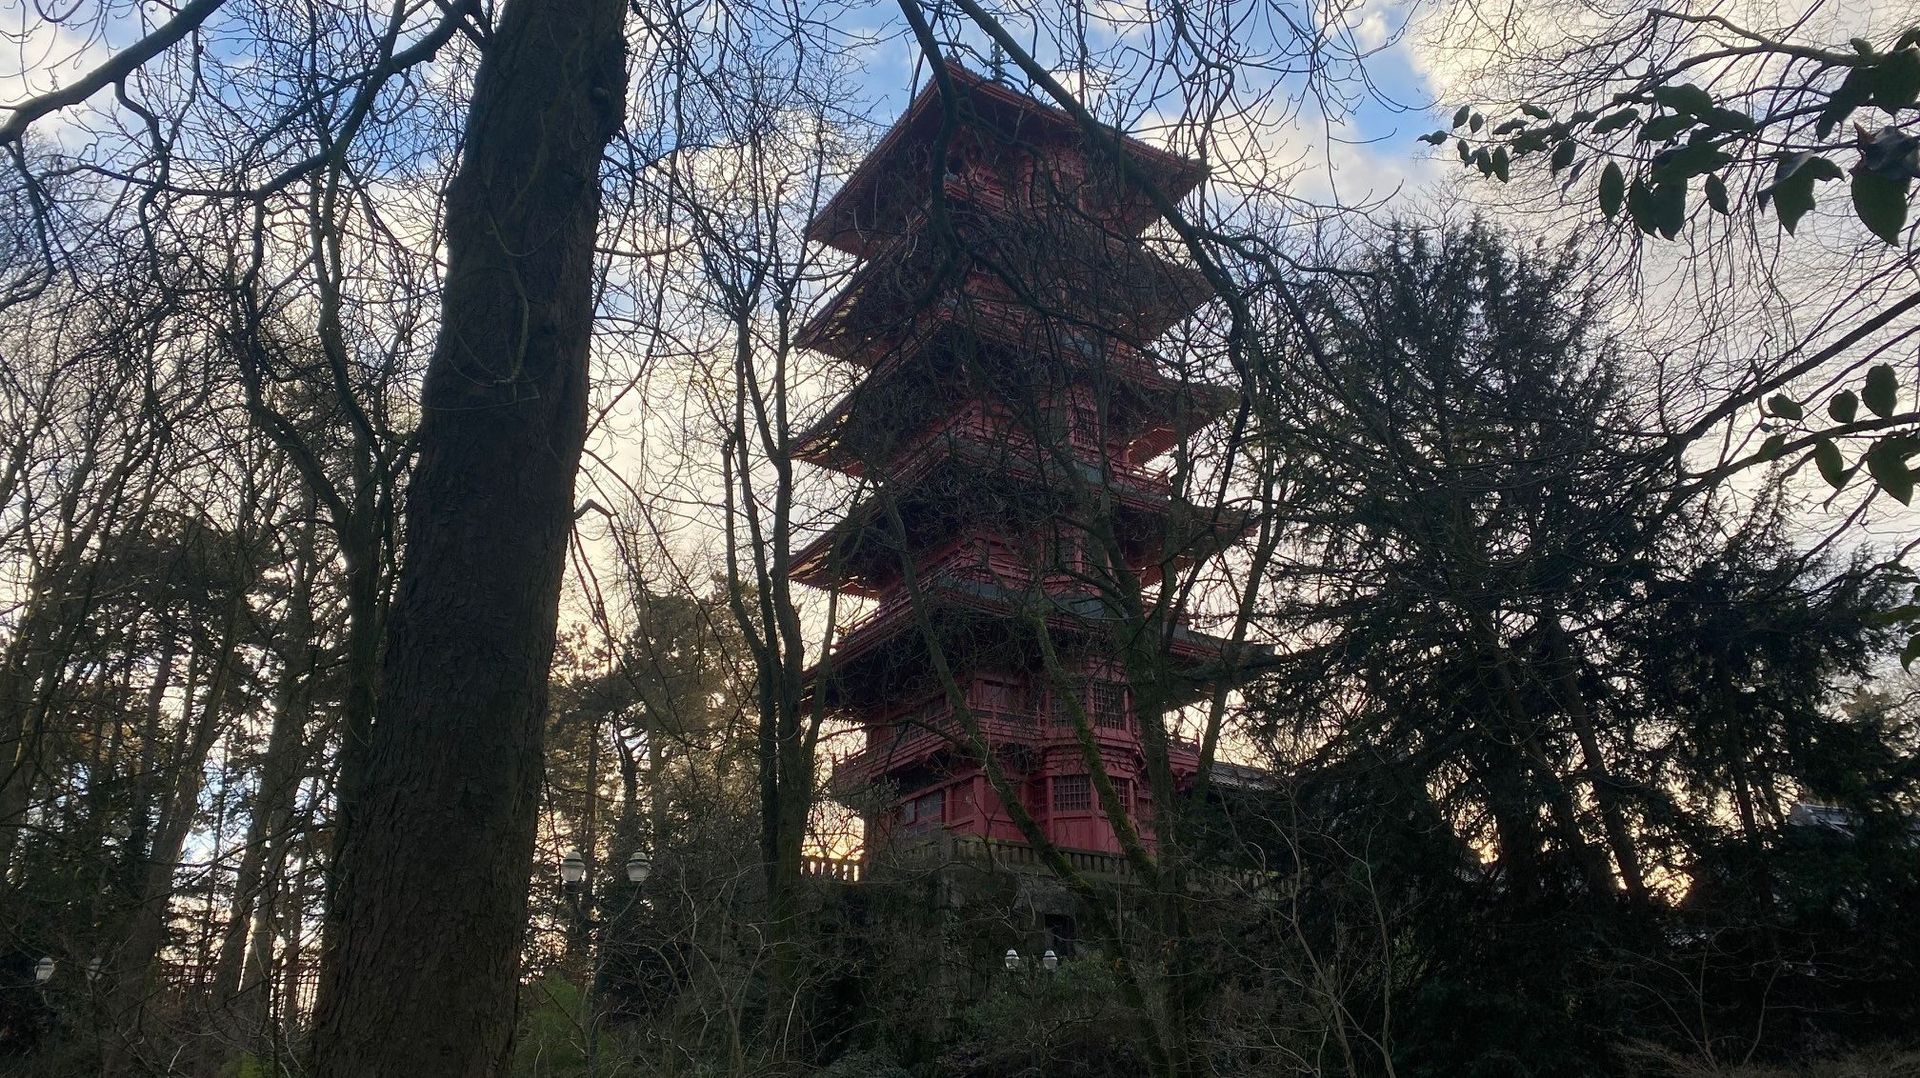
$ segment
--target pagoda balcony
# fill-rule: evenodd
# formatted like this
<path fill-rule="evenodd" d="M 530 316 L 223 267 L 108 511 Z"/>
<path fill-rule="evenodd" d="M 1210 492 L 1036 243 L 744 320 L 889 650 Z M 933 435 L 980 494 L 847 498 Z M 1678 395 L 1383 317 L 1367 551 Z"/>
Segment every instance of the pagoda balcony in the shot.
<path fill-rule="evenodd" d="M 864 724 L 866 746 L 835 764 L 831 778 L 836 789 L 849 790 L 875 781 L 887 773 L 924 762 L 944 751 L 964 751 L 968 740 L 964 722 L 943 695 Z M 1047 734 L 1038 712 L 973 705 L 968 708 L 978 731 L 990 747 L 1009 745 L 1038 745 Z"/>
<path fill-rule="evenodd" d="M 1065 342 L 1090 333 L 1139 349 L 1196 311 L 1214 294 L 1211 284 L 1192 267 L 1162 256 L 1141 243 L 1077 229 L 1072 237 L 1035 238 L 1012 222 L 977 213 L 956 218 L 962 250 L 969 253 L 956 276 L 941 278 L 954 270 L 926 234 L 924 219 L 883 243 L 798 331 L 797 345 L 871 366 L 914 339 L 922 313 L 946 306 L 953 321 L 986 336 L 1005 337 L 1008 330 L 1026 330 L 1023 347 L 1067 352 Z M 996 275 L 1004 266 L 1018 266 L 1033 275 L 1016 289 Z M 1035 309 L 1034 296 L 1043 297 L 1045 308 Z M 941 293 L 930 298 L 926 292 L 937 284 Z"/>
<path fill-rule="evenodd" d="M 913 595 L 903 588 L 896 588 L 860 615 L 836 627 L 832 651 L 835 657 L 861 652 L 879 641 L 893 636 L 909 628 L 914 620 Z M 937 567 L 931 567 L 920 580 L 922 602 L 945 605 L 945 601 L 965 593 L 949 587 L 951 579 Z"/>
<path fill-rule="evenodd" d="M 922 575 L 913 593 L 895 587 L 875 607 L 837 632 L 826 657 L 805 674 L 810 686 L 828 693 L 829 707 L 844 707 L 856 699 L 883 699 L 900 683 L 897 674 L 926 668 L 929 640 L 938 640 L 944 648 L 980 648 L 983 631 L 994 641 L 1030 649 L 1033 629 L 1022 614 L 1043 602 L 1043 623 L 1058 640 L 1072 640 L 1115 630 L 1122 620 L 1103 597 L 1088 591 L 1035 594 L 1034 588 L 1010 588 L 976 575 Z M 1171 625 L 1165 627 L 1165 654 L 1184 669 L 1201 669 L 1218 662 L 1228 642 L 1187 625 L 1187 611 L 1169 611 Z M 1194 695 L 1205 691 L 1202 679 L 1191 683 Z"/>
<path fill-rule="evenodd" d="M 873 428 L 890 429 L 899 421 L 901 406 L 935 407 L 950 394 L 961 395 L 939 381 L 942 374 L 923 365 L 927 354 L 939 355 L 948 347 L 940 343 L 959 333 L 951 304 L 934 304 L 915 319 L 914 344 L 880 354 L 867 377 L 799 435 L 790 457 L 859 476 L 868 465 L 857 445 Z M 1222 386 L 1173 380 L 1160 372 L 1150 357 L 1116 341 L 1099 341 L 1083 330 L 1064 331 L 1057 343 L 1071 343 L 1055 352 L 1071 352 L 1079 358 L 1068 365 L 1117 379 L 1126 404 L 1109 412 L 1107 433 L 1113 437 L 1112 455 L 1124 461 L 1143 462 L 1166 453 L 1183 434 L 1209 424 L 1232 408 L 1238 395 Z M 1011 367 L 1032 362 L 1033 343 L 1009 339 L 993 342 Z M 1019 338 L 1022 330 L 1003 326 L 1008 338 Z"/>
<path fill-rule="evenodd" d="M 920 583 L 960 580 L 990 584 L 1007 593 L 1040 590 L 1053 594 L 1082 590 L 1107 578 L 1088 562 L 1083 532 L 1060 532 L 1053 540 L 1068 540 L 1071 551 L 1044 553 L 1032 543 L 1002 536 L 994 526 L 964 524 L 964 515 L 921 510 L 928 503 L 896 502 L 909 534 L 903 549 L 885 523 L 885 494 L 878 494 L 853 506 L 839 523 L 795 553 L 788 575 L 803 584 L 879 602 L 878 606 L 846 624 L 848 632 L 888 612 L 906 577 L 901 553 L 909 556 Z M 1169 507 L 1163 476 L 1157 491 L 1150 476 L 1139 489 L 1119 484 L 1104 484 L 1126 511 L 1124 528 L 1146 531 L 1146 521 L 1158 521 Z M 1152 590 L 1163 578 L 1157 550 L 1137 548 L 1141 560 L 1130 567 L 1141 589 Z M 1011 475 L 1039 485 L 1039 469 L 987 469 L 982 462 L 957 452 L 957 460 L 979 468 L 986 475 Z M 922 468 L 892 478 L 909 491 L 941 458 Z M 1080 480 L 1100 487 L 1100 478 L 1090 465 L 1076 465 L 1085 471 Z M 1180 555 L 1170 562 L 1174 570 L 1186 566 L 1191 555 Z M 938 527 L 913 527 L 916 522 L 937 517 Z"/>
<path fill-rule="evenodd" d="M 833 765 L 832 788 L 849 792 L 893 773 L 923 766 L 945 753 L 969 754 L 966 723 L 943 695 L 875 719 L 864 720 L 865 746 Z M 1077 755 L 1083 749 L 1065 704 L 1047 694 L 1048 699 L 1029 709 L 1015 710 L 973 703 L 967 709 L 983 741 L 991 751 L 1015 745 L 1040 751 L 1062 747 Z M 1112 716 L 1097 712 L 1091 700 L 1083 700 L 1094 741 L 1103 751 L 1138 752 L 1140 741 L 1133 716 Z M 1198 764 L 1199 744 L 1185 739 L 1169 738 L 1168 749 L 1176 763 Z"/>
<path fill-rule="evenodd" d="M 902 586 L 893 590 L 866 612 L 837 628 L 831 654 L 837 660 L 865 653 L 885 640 L 912 629 L 915 620 L 914 595 Z M 974 589 L 958 586 L 959 581 L 936 568 L 920 578 L 920 602 L 948 609 L 955 605 L 976 606 L 989 612 L 995 612 L 994 607 L 1011 607 L 1008 603 L 997 604 Z"/>
<path fill-rule="evenodd" d="M 850 582 L 846 565 L 835 567 L 833 554 L 865 529 L 884 528 L 885 498 L 892 497 L 902 507 L 941 470 L 959 468 L 977 476 L 991 476 L 1042 491 L 1102 490 L 1110 493 L 1135 522 L 1162 519 L 1174 507 L 1170 469 L 1128 463 L 1124 446 L 1104 444 L 1089 432 L 1069 432 L 1060 445 L 1044 447 L 1018 426 L 973 412 L 948 415 L 936 421 L 893 453 L 879 479 L 886 491 L 871 492 L 838 522 L 794 554 L 790 576 L 802 583 L 821 588 L 840 586 L 853 594 L 870 597 L 876 593 L 868 584 Z M 892 544 L 882 541 L 865 544 L 870 551 L 886 551 Z"/>
<path fill-rule="evenodd" d="M 1073 428 L 1053 444 L 1042 444 L 1029 429 L 1008 417 L 990 415 L 977 406 L 938 418 L 898 448 L 876 479 L 891 485 L 911 482 L 925 476 L 944 456 L 958 456 L 973 465 L 991 468 L 1007 476 L 1046 483 L 1069 481 L 1110 488 L 1158 503 L 1171 496 L 1170 469 L 1134 463 L 1125 444 L 1103 442 L 1094 431 Z M 846 473 L 857 476 L 868 473 L 864 464 L 848 464 Z"/>
<path fill-rule="evenodd" d="M 1179 385 L 1162 372 L 1145 349 L 1123 339 L 1022 306 L 996 305 L 992 318 L 981 318 L 963 296 L 950 294 L 935 298 L 874 335 L 850 335 L 844 332 L 845 306 L 854 299 L 851 285 L 837 293 L 800 329 L 796 344 L 870 368 L 875 375 L 885 373 L 934 348 L 943 335 L 960 330 L 1017 355 L 1040 354 L 1066 361 L 1079 369 L 1099 371 L 1142 388 L 1165 394 Z M 1219 388 L 1196 384 L 1190 388 L 1200 393 L 1218 393 Z"/>

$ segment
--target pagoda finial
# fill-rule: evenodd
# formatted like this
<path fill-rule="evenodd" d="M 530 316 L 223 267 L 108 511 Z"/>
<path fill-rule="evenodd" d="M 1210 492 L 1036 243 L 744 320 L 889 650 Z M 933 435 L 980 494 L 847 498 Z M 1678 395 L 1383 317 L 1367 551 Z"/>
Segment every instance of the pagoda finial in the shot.
<path fill-rule="evenodd" d="M 990 55 L 990 78 L 997 83 L 1006 83 L 1006 54 L 999 42 L 995 40 Z"/>

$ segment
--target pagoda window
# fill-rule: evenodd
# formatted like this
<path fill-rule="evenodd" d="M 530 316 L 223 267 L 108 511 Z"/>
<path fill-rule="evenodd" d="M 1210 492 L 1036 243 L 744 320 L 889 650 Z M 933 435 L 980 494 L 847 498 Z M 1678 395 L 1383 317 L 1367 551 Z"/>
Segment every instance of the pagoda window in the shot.
<path fill-rule="evenodd" d="M 905 739 L 916 740 L 922 737 L 932 736 L 944 723 L 947 717 L 947 701 L 943 695 L 935 695 L 927 700 L 911 713 L 906 724 L 907 728 Z"/>
<path fill-rule="evenodd" d="M 1073 574 L 1081 573 L 1080 544 L 1076 536 L 1056 528 L 1040 535 L 1039 542 L 1045 554 L 1045 568 L 1051 572 Z"/>
<path fill-rule="evenodd" d="M 942 818 L 944 806 L 944 789 L 938 789 L 904 802 L 900 810 L 900 822 L 903 827 L 929 827 L 938 825 Z"/>
<path fill-rule="evenodd" d="M 1113 682 L 1096 680 L 1089 684 L 1086 703 L 1090 718 L 1097 728 L 1126 730 L 1129 726 L 1128 719 L 1126 693 L 1124 686 Z"/>
<path fill-rule="evenodd" d="M 980 709 L 1004 716 L 1019 716 L 1027 710 L 1024 688 L 1017 682 L 996 678 L 981 678 L 975 684 L 975 701 Z"/>
<path fill-rule="evenodd" d="M 1031 203 L 1034 191 L 1034 183 L 1036 168 L 1032 154 L 1021 154 L 1018 158 L 1015 172 L 1018 188 L 1021 194 Z"/>
<path fill-rule="evenodd" d="M 1058 402 L 1050 401 L 1040 404 L 1037 426 L 1033 433 L 1036 439 L 1045 447 L 1055 446 L 1070 437 L 1069 421 L 1067 408 Z"/>
<path fill-rule="evenodd" d="M 1052 809 L 1057 812 L 1088 812 L 1092 806 L 1092 795 L 1090 777 L 1086 775 L 1054 776 L 1051 781 L 1051 795 Z"/>
<path fill-rule="evenodd" d="M 1076 433 L 1089 440 L 1097 439 L 1099 427 L 1096 411 L 1092 407 L 1084 405 L 1076 405 L 1074 409 L 1074 428 Z"/>
<path fill-rule="evenodd" d="M 1088 360 L 1097 360 L 1101 358 L 1101 350 L 1097 339 L 1091 333 L 1074 328 L 1068 328 L 1061 331 L 1064 345 Z"/>

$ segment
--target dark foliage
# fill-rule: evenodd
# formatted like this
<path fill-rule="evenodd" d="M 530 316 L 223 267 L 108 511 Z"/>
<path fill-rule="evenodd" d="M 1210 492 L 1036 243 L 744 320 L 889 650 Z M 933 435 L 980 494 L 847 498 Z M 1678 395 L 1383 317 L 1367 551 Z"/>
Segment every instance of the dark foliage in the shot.
<path fill-rule="evenodd" d="M 1915 898 L 1914 777 L 1910 717 L 1841 701 L 1885 644 L 1874 615 L 1889 599 L 1862 574 L 1803 558 L 1784 537 L 1778 493 L 1766 490 L 1746 512 L 1672 484 L 1649 402 L 1635 399 L 1630 371 L 1604 336 L 1570 258 L 1518 252 L 1488 228 L 1400 233 L 1369 263 L 1373 275 L 1327 288 L 1313 299 L 1332 345 L 1315 377 L 1286 401 L 1295 449 L 1318 481 L 1291 507 L 1306 535 L 1290 588 L 1272 598 L 1275 622 L 1303 643 L 1283 672 L 1254 688 L 1255 712 L 1291 779 L 1269 812 L 1314 892 L 1306 930 L 1330 948 L 1344 925 L 1390 910 L 1400 955 L 1386 977 L 1399 1074 L 1612 1074 L 1625 1044 L 1786 1054 L 1900 1032 L 1915 1019 L 1914 929 L 1896 915 Z M 1814 804 L 1847 824 L 1835 831 L 1806 823 Z M 1381 1002 L 1360 1025 L 1381 1029 L 1389 1019 Z"/>

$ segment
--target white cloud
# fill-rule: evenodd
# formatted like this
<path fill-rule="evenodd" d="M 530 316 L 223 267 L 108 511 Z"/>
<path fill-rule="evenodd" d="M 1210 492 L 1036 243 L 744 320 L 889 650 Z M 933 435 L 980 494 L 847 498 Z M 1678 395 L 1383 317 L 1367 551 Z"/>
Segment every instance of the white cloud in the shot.
<path fill-rule="evenodd" d="M 1382 47 L 1388 40 L 1391 30 L 1385 12 L 1375 9 L 1367 12 L 1353 28 L 1353 35 L 1362 49 L 1371 51 Z"/>

